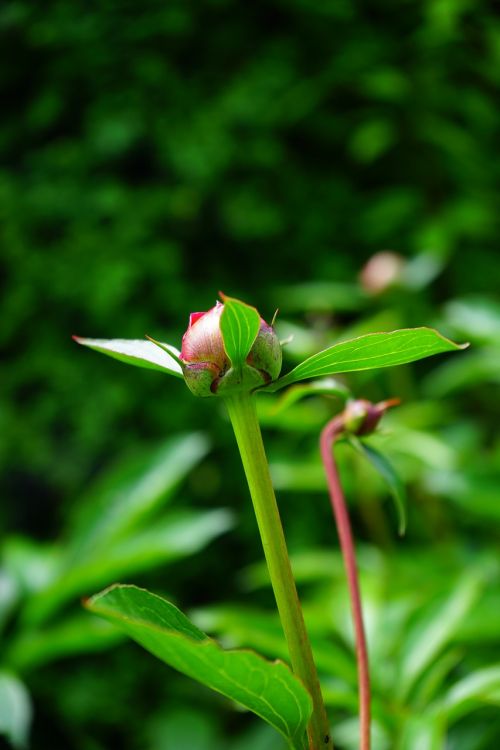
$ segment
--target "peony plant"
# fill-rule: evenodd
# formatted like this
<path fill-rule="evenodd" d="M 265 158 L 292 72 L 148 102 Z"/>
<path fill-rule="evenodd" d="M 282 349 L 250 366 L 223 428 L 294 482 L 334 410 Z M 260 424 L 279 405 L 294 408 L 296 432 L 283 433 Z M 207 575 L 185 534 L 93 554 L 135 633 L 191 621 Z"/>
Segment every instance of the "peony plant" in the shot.
<path fill-rule="evenodd" d="M 282 376 L 282 349 L 272 321 L 269 325 L 254 307 L 224 294 L 210 311 L 191 313 L 180 351 L 171 345 L 151 339 L 139 340 L 74 338 L 78 343 L 127 363 L 156 370 L 183 379 L 194 396 L 223 399 L 231 421 L 250 492 L 276 602 L 288 648 L 291 668 L 281 662 L 271 662 L 248 650 L 224 650 L 168 601 L 135 586 L 114 585 L 85 602 L 90 610 L 109 619 L 164 662 L 234 700 L 263 718 L 285 737 L 292 750 L 333 750 L 333 742 L 318 675 L 292 572 L 254 402 L 260 393 L 277 391 L 303 381 L 354 371 L 404 364 L 433 355 L 463 348 L 428 327 L 369 334 L 336 344 L 306 359 Z M 386 408 L 394 404 L 394 400 L 375 405 L 363 400 L 347 401 L 343 412 L 324 428 L 321 440 L 321 449 L 349 583 L 356 637 L 360 691 L 360 749 L 370 749 L 370 699 L 367 651 L 365 642 L 352 534 L 331 451 L 334 441 L 345 434 L 359 447 L 359 438 L 375 429 Z M 338 392 L 338 386 L 321 383 L 322 391 Z"/>

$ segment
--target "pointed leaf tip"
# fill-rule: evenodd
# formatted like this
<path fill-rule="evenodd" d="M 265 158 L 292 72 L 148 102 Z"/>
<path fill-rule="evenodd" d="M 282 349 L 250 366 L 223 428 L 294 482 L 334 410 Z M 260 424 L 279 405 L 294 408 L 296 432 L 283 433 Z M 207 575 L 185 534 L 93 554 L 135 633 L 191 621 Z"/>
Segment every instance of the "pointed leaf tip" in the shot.
<path fill-rule="evenodd" d="M 177 363 L 183 372 L 184 368 L 184 364 L 182 360 L 175 349 L 169 345 L 163 343 L 158 341 L 146 334 L 145 333 L 145 338 L 164 351 Z"/>
<path fill-rule="evenodd" d="M 468 344 L 457 344 L 433 329 L 425 327 L 410 329 L 402 329 L 389 332 L 370 333 L 334 345 L 308 358 L 279 380 L 267 387 L 268 391 L 274 391 L 298 381 L 315 377 L 326 376 L 347 372 L 374 369 L 405 364 L 438 354 L 467 348 Z"/>
<path fill-rule="evenodd" d="M 161 347 L 150 341 L 121 339 L 97 339 L 78 337 L 74 337 L 77 343 L 88 347 L 123 362 L 136 366 L 168 373 L 183 378 L 182 368 L 176 360 L 174 356 L 178 357 L 180 353 L 175 347 L 170 347 L 165 344 Z M 173 351 L 169 354 L 163 347 L 167 347 Z"/>

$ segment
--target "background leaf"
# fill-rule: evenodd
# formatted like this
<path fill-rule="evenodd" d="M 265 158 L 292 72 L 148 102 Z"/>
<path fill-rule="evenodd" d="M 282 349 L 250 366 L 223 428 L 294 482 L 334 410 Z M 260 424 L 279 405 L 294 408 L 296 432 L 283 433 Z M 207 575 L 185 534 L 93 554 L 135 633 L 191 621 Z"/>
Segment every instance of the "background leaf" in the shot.
<path fill-rule="evenodd" d="M 198 550 L 216 536 L 228 529 L 232 522 L 229 511 L 215 509 L 204 512 L 192 509 L 170 511 L 159 520 L 154 517 L 169 503 L 180 483 L 207 454 L 210 443 L 201 432 L 175 434 L 158 447 L 145 449 L 121 462 L 88 490 L 70 520 L 67 534 L 69 538 L 62 555 L 47 567 L 45 578 L 38 587 L 39 591 L 30 599 L 23 613 L 24 620 L 32 624 L 39 623 L 49 617 L 67 601 L 113 582 L 116 576 L 147 570 L 159 564 L 177 559 Z M 39 571 L 43 570 L 39 554 L 35 554 L 32 567 Z"/>
<path fill-rule="evenodd" d="M 207 455 L 210 445 L 207 436 L 200 432 L 187 432 L 174 435 L 153 448 L 142 449 L 139 455 L 120 461 L 114 469 L 109 471 L 88 490 L 73 515 L 70 531 L 71 541 L 70 553 L 79 560 L 95 552 L 96 548 L 104 548 L 116 539 L 122 537 L 142 523 L 169 501 L 182 481 L 197 464 Z"/>
<path fill-rule="evenodd" d="M 495 664 L 473 672 L 454 684 L 445 697 L 443 703 L 443 710 L 455 719 L 467 713 L 471 706 L 477 706 L 483 704 L 489 704 L 500 706 L 500 664 Z"/>
<path fill-rule="evenodd" d="M 340 403 L 344 404 L 350 396 L 348 388 L 341 383 L 332 378 L 326 378 L 310 383 L 298 384 L 288 389 L 274 406 L 272 414 L 275 416 L 307 396 L 320 395 L 326 395 L 338 398 Z"/>
<path fill-rule="evenodd" d="M 145 368 L 166 372 L 181 378 L 183 377 L 182 369 L 178 362 L 159 346 L 151 341 L 146 340 L 122 339 L 97 339 L 74 336 L 74 340 L 79 344 L 88 347 L 125 363 Z M 161 345 L 170 348 L 178 357 L 180 353 L 175 347 L 166 344 Z"/>
<path fill-rule="evenodd" d="M 401 662 L 401 668 L 398 680 L 398 694 L 402 699 L 407 695 L 417 681 L 451 638 L 463 619 L 479 597 L 483 583 L 481 577 L 475 572 L 465 577 L 452 593 L 437 605 L 424 612 L 415 620 L 408 636 Z"/>
<path fill-rule="evenodd" d="M 60 575 L 49 588 L 33 599 L 27 613 L 27 621 L 36 623 L 47 618 L 67 601 L 89 593 L 97 587 L 109 584 L 117 579 L 150 570 L 162 564 L 169 563 L 195 553 L 203 548 L 211 541 L 233 526 L 233 515 L 226 509 L 215 509 L 211 511 L 198 512 L 190 511 L 170 513 L 163 519 L 149 527 L 98 551 L 95 555 L 61 571 Z"/>
<path fill-rule="evenodd" d="M 237 367 L 244 363 L 257 336 L 260 325 L 260 315 L 256 309 L 236 299 L 222 295 L 224 307 L 220 322 L 220 326 L 226 352 L 233 366 Z"/>
<path fill-rule="evenodd" d="M 131 586 L 115 586 L 89 599 L 86 606 L 92 611 L 105 617 L 115 623 L 139 643 L 167 664 L 241 704 L 267 721 L 289 740 L 295 750 L 305 750 L 304 736 L 311 710 L 311 700 L 306 690 L 285 664 L 278 662 L 268 662 L 253 652 L 233 650 L 225 651 L 195 626 L 175 607 L 165 600 L 144 590 Z"/>
<path fill-rule="evenodd" d="M 406 528 L 406 493 L 404 484 L 394 468 L 385 455 L 364 441 L 360 440 L 354 436 L 349 436 L 349 443 L 360 453 L 367 458 L 379 474 L 383 477 L 389 488 L 393 497 L 398 518 L 398 531 L 400 535 L 404 535 Z"/>
<path fill-rule="evenodd" d="M 397 746 L 398 750 L 443 750 L 443 743 L 445 740 L 445 718 L 434 713 L 430 712 L 422 715 L 411 716 L 405 725 L 401 738 Z"/>
<path fill-rule="evenodd" d="M 22 682 L 14 675 L 7 672 L 0 672 L 0 733 L 6 736 L 15 748 L 23 748 L 27 746 L 28 736 L 32 714 L 31 702 L 28 691 Z"/>
<path fill-rule="evenodd" d="M 275 391 L 297 381 L 310 378 L 354 371 L 374 369 L 408 363 L 443 352 L 462 349 L 467 345 L 458 345 L 444 337 L 433 329 L 422 327 L 382 333 L 372 333 L 350 340 L 336 344 L 310 357 L 296 367 L 292 371 L 269 386 L 266 390 Z"/>
<path fill-rule="evenodd" d="M 6 663 L 12 668 L 23 673 L 39 668 L 51 662 L 72 656 L 95 653 L 104 651 L 124 640 L 126 636 L 112 624 L 97 617 L 92 617 L 86 612 L 79 611 L 77 615 L 72 615 L 53 625 L 40 629 L 31 629 L 23 631 L 9 645 L 4 656 Z"/>

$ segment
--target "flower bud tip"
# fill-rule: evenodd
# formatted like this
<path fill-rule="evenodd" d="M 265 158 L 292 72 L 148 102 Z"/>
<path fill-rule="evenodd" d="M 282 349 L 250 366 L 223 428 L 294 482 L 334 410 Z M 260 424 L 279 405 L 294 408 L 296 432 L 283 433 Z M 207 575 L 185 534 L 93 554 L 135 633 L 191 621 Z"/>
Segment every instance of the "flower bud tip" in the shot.
<path fill-rule="evenodd" d="M 180 357 L 187 385 L 194 394 L 199 396 L 226 395 L 238 391 L 249 391 L 266 384 L 277 378 L 281 369 L 281 348 L 273 327 L 268 325 L 264 319 L 260 318 L 260 328 L 246 360 L 241 367 L 234 367 L 226 352 L 220 325 L 221 316 L 225 305 L 217 300 L 214 307 L 205 312 L 191 313 L 188 327 L 183 337 Z M 222 292 L 218 294 L 223 301 L 231 299 Z"/>

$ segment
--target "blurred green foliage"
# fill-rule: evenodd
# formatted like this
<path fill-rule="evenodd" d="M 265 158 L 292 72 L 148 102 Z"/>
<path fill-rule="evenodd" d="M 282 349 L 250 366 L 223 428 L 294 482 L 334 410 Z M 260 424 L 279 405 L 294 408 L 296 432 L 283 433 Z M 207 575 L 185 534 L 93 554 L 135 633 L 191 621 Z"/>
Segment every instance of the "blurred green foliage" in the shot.
<path fill-rule="evenodd" d="M 123 575 L 198 611 L 201 627 L 241 645 L 254 645 L 272 656 L 284 653 L 270 593 L 252 567 L 262 554 L 229 426 L 216 402 L 193 399 L 182 384 L 76 350 L 69 335 L 139 338 L 145 333 L 178 346 L 190 311 L 211 307 L 220 288 L 257 306 L 268 320 L 280 306 L 279 334 L 295 336 L 287 348 L 287 365 L 339 339 L 363 332 L 426 324 L 473 346 L 462 355 L 344 379 L 356 395 L 376 399 L 399 395 L 404 405 L 388 416 L 373 445 L 387 454 L 409 488 L 409 531 L 400 542 L 384 484 L 353 452 L 339 445 L 340 462 L 360 547 L 376 686 L 377 747 L 425 748 L 455 750 L 489 750 L 500 743 L 498 675 L 499 615 L 498 534 L 500 324 L 498 239 L 500 16 L 487 0 L 407 0 L 398 9 L 384 0 L 357 6 L 343 0 L 238 3 L 234 0 L 83 2 L 6 0 L 0 9 L 0 82 L 4 103 L 0 134 L 0 341 L 4 359 L 0 377 L 0 526 L 4 531 L 0 593 L 6 643 L 0 687 L 29 716 L 23 680 L 34 704 L 32 748 L 199 750 L 279 747 L 267 730 L 125 643 L 88 653 L 87 644 L 109 636 L 81 613 L 77 599 Z M 279 397 L 262 397 L 260 405 L 282 511 L 338 734 L 338 750 L 353 748 L 354 678 L 347 604 L 317 449 L 318 430 L 339 406 L 334 398 L 318 394 L 278 410 Z M 154 461 L 167 437 L 202 429 L 212 439 L 211 451 L 179 459 L 180 475 L 190 474 L 176 494 L 177 507 L 149 517 L 133 516 L 112 541 L 103 515 L 101 559 L 79 549 L 93 520 L 83 489 L 111 472 L 111 463 L 145 452 Z M 369 257 L 388 248 L 401 256 L 392 282 L 376 290 L 373 275 L 358 276 Z M 199 520 L 222 506 L 233 508 L 238 526 L 198 555 L 217 529 Z M 198 530 L 187 532 L 181 563 L 176 534 L 168 538 L 169 522 L 188 525 L 188 515 Z M 246 607 L 270 624 L 250 631 Z M 113 568 L 126 550 L 131 557 L 122 572 Z"/>

